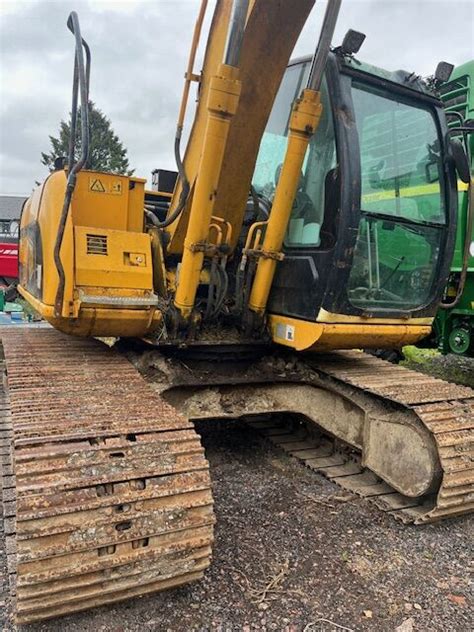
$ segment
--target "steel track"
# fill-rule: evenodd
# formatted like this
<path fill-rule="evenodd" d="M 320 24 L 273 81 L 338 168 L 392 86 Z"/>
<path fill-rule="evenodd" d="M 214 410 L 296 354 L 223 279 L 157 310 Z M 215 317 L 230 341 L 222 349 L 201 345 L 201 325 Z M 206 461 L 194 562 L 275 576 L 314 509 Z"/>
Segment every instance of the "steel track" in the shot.
<path fill-rule="evenodd" d="M 213 518 L 208 466 L 192 426 L 143 380 L 124 357 L 97 342 L 66 337 L 56 331 L 6 331 L 4 336 L 9 386 L 0 393 L 0 441 L 7 555 L 11 593 L 16 600 L 17 621 L 28 622 L 76 611 L 181 584 L 199 578 L 209 563 Z M 404 522 L 419 524 L 471 512 L 474 508 L 474 391 L 355 352 L 341 352 L 303 360 L 318 384 L 351 397 L 369 396 L 373 402 L 384 402 L 392 409 L 410 411 L 429 430 L 437 448 L 443 476 L 437 493 L 415 499 L 401 495 L 365 467 L 354 451 L 290 421 L 292 416 L 248 421 L 272 442 L 345 489 L 358 494 Z M 231 382 L 238 390 L 253 382 L 250 373 L 244 378 L 236 376 Z M 228 382 L 216 373 L 209 381 Z M 300 380 L 312 382 L 305 370 Z M 283 384 L 287 380 L 277 376 L 275 380 Z"/>
<path fill-rule="evenodd" d="M 363 466 L 354 451 L 342 449 L 339 443 L 325 438 L 318 438 L 301 424 L 295 425 L 286 418 L 252 421 L 247 422 L 264 435 L 274 444 L 312 469 L 325 476 L 343 488 L 366 498 L 379 508 L 406 523 L 421 524 L 470 513 L 474 510 L 474 390 L 460 386 L 398 366 L 368 355 L 356 352 L 339 352 L 326 357 L 309 360 L 309 365 L 329 386 L 350 388 L 345 396 L 361 391 L 402 410 L 411 410 L 431 434 L 438 453 L 442 474 L 440 486 L 436 493 L 419 498 L 405 497 Z"/>
<path fill-rule="evenodd" d="M 200 441 L 192 425 L 167 404 L 150 387 L 124 357 L 99 342 L 68 337 L 54 330 L 2 330 L 2 341 L 6 359 L 8 389 L 4 387 L 0 395 L 0 435 L 2 450 L 4 520 L 11 595 L 17 623 L 28 623 L 169 588 L 201 578 L 210 561 L 214 519 L 208 467 Z"/>

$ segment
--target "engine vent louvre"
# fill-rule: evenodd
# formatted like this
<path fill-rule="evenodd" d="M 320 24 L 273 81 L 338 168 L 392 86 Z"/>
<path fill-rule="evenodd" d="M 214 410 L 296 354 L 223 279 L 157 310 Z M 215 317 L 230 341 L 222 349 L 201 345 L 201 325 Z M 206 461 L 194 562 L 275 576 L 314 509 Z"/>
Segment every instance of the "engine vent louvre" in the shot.
<path fill-rule="evenodd" d="M 87 234 L 87 254 L 103 255 L 107 255 L 107 235 L 101 235 Z"/>

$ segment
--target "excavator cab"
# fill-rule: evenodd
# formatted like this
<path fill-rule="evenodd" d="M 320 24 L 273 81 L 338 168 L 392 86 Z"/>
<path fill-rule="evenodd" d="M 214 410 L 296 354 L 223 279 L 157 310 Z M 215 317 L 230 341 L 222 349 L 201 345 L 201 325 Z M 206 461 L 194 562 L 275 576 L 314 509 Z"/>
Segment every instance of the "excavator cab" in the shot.
<path fill-rule="evenodd" d="M 278 264 L 268 303 L 276 339 L 293 343 L 300 321 L 313 322 L 315 336 L 320 323 L 345 323 L 344 329 L 358 323 L 398 323 L 405 328 L 406 342 L 414 341 L 431 321 L 442 295 L 448 273 L 455 229 L 456 201 L 456 179 L 446 140 L 446 119 L 441 103 L 427 91 L 417 77 L 402 71 L 391 73 L 363 64 L 336 52 L 329 55 L 321 93 L 323 112 L 319 125 L 309 144 L 283 245 L 284 257 Z M 253 186 L 264 205 L 271 206 L 285 152 L 289 112 L 310 70 L 311 58 L 304 58 L 291 64 L 285 74 L 261 144 L 253 177 Z M 377 334 L 375 325 L 370 336 Z"/>

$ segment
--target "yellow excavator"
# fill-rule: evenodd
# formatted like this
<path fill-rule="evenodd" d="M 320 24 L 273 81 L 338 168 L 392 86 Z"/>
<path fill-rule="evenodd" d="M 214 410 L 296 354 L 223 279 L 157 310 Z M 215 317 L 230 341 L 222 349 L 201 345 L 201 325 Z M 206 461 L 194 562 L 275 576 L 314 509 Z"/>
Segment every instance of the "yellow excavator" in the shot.
<path fill-rule="evenodd" d="M 365 35 L 350 29 L 340 46 L 330 48 L 341 0 L 329 0 L 315 54 L 289 63 L 290 55 L 315 1 L 217 0 L 201 74 L 193 69 L 207 3 L 203 0 L 195 28 L 175 141 L 177 173 L 157 169 L 151 191 L 142 178 L 87 171 L 90 52 L 74 12 L 67 24 L 75 39 L 71 140 L 68 159 L 57 158 L 56 168 L 26 202 L 21 217 L 19 293 L 53 327 L 19 328 L 2 331 L 5 370 L 0 422 L 6 543 L 11 591 L 18 623 L 27 623 L 177 586 L 200 578 L 210 561 L 214 519 L 208 465 L 192 422 L 198 419 L 240 418 L 308 466 L 407 523 L 425 523 L 470 512 L 474 506 L 474 391 L 380 361 L 359 351 L 365 347 L 392 348 L 415 342 L 428 334 L 446 285 L 454 244 L 458 176 L 465 173 L 466 157 L 462 145 L 449 134 L 441 101 L 414 72 L 380 70 L 355 59 Z M 198 85 L 197 107 L 184 156 L 179 146 L 192 82 Z M 449 78 L 450 66 L 441 62 L 433 81 L 440 84 Z M 100 338 L 121 340 L 109 347 Z"/>

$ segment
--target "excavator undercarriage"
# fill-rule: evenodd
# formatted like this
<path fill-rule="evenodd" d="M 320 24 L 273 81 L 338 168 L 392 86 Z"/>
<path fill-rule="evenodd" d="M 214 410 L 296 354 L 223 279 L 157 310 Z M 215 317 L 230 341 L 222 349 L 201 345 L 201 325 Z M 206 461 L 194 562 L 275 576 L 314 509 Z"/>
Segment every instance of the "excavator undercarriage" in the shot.
<path fill-rule="evenodd" d="M 281 448 L 340 485 L 364 496 L 377 498 L 379 505 L 405 522 L 424 523 L 469 512 L 474 508 L 474 390 L 453 384 L 397 366 L 357 351 L 298 357 L 280 354 L 264 357 L 253 363 L 234 363 L 230 366 L 187 362 L 185 368 L 181 368 L 179 362 L 167 363 L 153 353 L 139 358 L 137 365 L 161 396 L 191 420 L 222 418 L 244 419 Z M 159 370 L 153 371 L 157 356 Z"/>
<path fill-rule="evenodd" d="M 474 391 L 413 372 L 359 352 L 339 352 L 329 355 L 300 358 L 279 354 L 233 363 L 170 359 L 160 351 L 115 350 L 98 341 L 74 338 L 53 330 L 5 330 L 2 336 L 5 374 L 1 412 L 2 485 L 9 584 L 18 623 L 26 623 L 154 592 L 199 579 L 210 562 L 214 520 L 208 464 L 192 422 L 201 419 L 240 418 L 306 465 L 344 488 L 376 502 L 377 506 L 405 522 L 419 524 L 471 512 L 474 506 Z"/>

